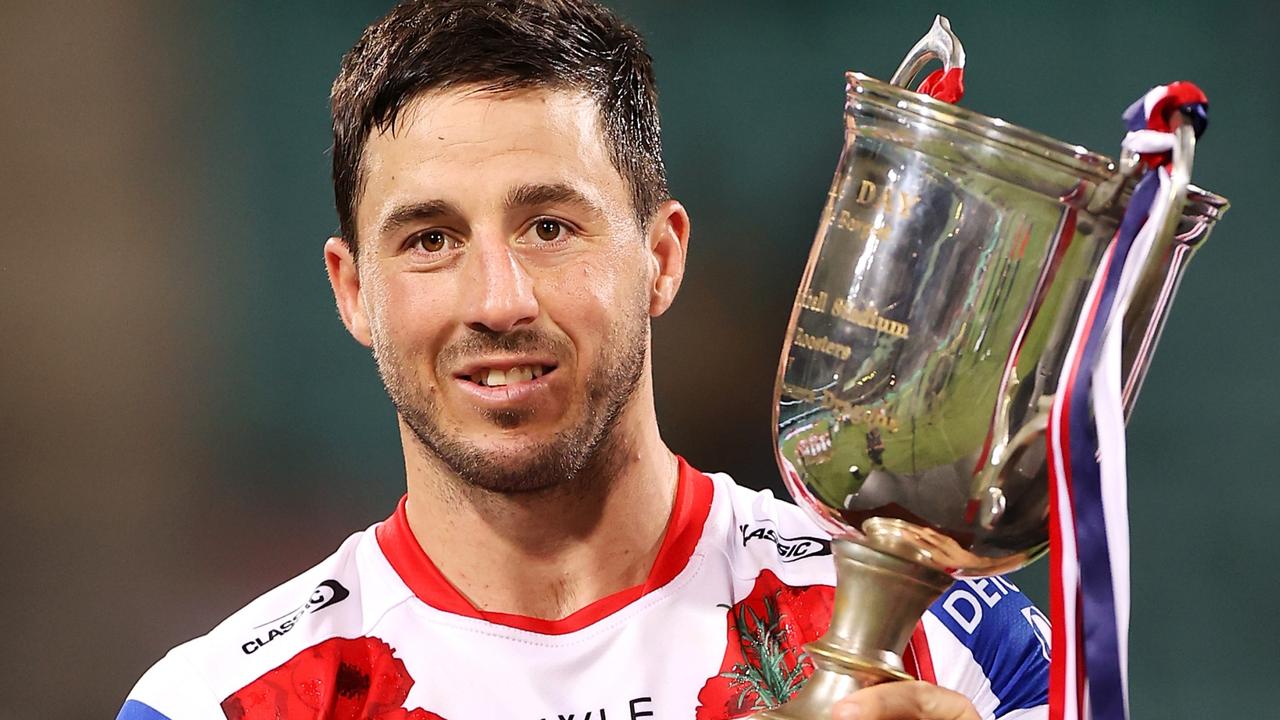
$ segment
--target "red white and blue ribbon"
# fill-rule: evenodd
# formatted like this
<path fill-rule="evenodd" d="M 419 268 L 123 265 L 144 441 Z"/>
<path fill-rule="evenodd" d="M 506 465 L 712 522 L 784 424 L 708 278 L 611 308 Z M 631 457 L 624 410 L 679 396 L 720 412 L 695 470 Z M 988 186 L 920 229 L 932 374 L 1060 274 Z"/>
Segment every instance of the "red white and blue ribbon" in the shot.
<path fill-rule="evenodd" d="M 1126 151 L 1140 153 L 1148 169 L 1136 186 L 1118 231 L 1109 244 L 1088 292 L 1069 349 L 1050 417 L 1048 439 L 1051 492 L 1050 500 L 1052 653 L 1050 677 L 1050 720 L 1125 720 L 1128 716 L 1129 549 L 1123 391 L 1121 375 L 1122 320 L 1158 231 L 1159 218 L 1151 218 L 1152 209 L 1163 206 L 1170 191 L 1169 170 L 1174 139 L 1169 123 L 1173 111 L 1181 111 L 1190 119 L 1198 136 L 1207 124 L 1207 98 L 1193 83 L 1178 82 L 1153 88 L 1123 114 L 1129 131 L 1123 143 Z"/>

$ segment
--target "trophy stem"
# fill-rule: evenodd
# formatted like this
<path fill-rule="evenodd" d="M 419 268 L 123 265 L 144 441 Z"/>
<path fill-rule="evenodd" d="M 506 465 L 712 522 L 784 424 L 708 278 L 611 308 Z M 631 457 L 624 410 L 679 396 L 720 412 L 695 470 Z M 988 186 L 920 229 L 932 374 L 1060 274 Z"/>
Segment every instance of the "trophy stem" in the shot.
<path fill-rule="evenodd" d="M 807 645 L 806 649 L 816 668 L 802 689 L 783 705 L 751 716 L 755 720 L 813 720 L 830 718 L 834 704 L 858 689 L 889 680 L 912 679 L 903 668 L 902 654 L 918 621 L 930 604 L 949 588 L 953 581 L 951 576 L 941 571 L 899 558 L 855 540 L 841 539 L 833 541 L 833 553 L 837 567 L 837 581 L 831 626 L 823 637 Z"/>

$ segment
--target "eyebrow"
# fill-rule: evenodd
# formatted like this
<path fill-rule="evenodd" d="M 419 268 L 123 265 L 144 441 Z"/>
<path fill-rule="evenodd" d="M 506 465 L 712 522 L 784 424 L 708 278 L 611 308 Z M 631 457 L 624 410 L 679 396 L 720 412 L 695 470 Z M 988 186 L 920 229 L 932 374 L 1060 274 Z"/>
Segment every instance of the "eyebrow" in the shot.
<path fill-rule="evenodd" d="M 551 184 L 525 184 L 511 189 L 503 202 L 508 209 L 532 207 L 560 203 L 577 205 L 597 214 L 603 214 L 600 208 L 574 187 L 561 183 Z"/>
<path fill-rule="evenodd" d="M 380 233 L 385 234 L 409 224 L 436 219 L 446 216 L 456 216 L 460 215 L 456 207 L 444 200 L 432 200 L 404 205 L 395 208 L 383 221 L 380 227 Z"/>
<path fill-rule="evenodd" d="M 507 209 L 535 207 L 558 203 L 574 204 L 598 215 L 603 215 L 602 209 L 574 187 L 561 183 L 545 184 L 526 184 L 512 188 L 504 199 L 504 205 Z M 397 206 L 380 224 L 380 234 L 388 234 L 404 226 L 449 216 L 458 217 L 462 215 L 456 206 L 447 201 L 437 199 Z"/>

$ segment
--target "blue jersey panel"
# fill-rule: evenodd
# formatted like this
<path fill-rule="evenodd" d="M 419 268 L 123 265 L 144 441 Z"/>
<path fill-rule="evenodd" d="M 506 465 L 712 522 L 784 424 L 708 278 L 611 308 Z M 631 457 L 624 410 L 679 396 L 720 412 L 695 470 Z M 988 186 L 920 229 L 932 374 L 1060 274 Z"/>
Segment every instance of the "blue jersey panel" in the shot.
<path fill-rule="evenodd" d="M 146 704 L 135 700 L 127 700 L 117 716 L 116 720 L 169 720 L 171 719 Z"/>
<path fill-rule="evenodd" d="M 1049 620 L 1010 582 L 998 576 L 958 582 L 930 607 L 933 614 L 968 648 L 990 682 L 991 689 L 1001 702 L 995 713 L 997 717 L 1014 710 L 1035 707 L 1047 703 L 1049 644 Z"/>

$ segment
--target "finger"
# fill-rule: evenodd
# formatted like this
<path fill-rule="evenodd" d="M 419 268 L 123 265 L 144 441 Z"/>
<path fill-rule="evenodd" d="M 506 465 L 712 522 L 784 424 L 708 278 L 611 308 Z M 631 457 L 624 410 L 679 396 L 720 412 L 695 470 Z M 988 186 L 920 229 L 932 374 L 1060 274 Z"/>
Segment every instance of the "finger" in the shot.
<path fill-rule="evenodd" d="M 982 720 L 968 698 L 957 693 L 926 682 L 913 681 L 909 682 L 889 682 L 862 689 L 836 704 L 833 713 L 833 720 Z"/>

